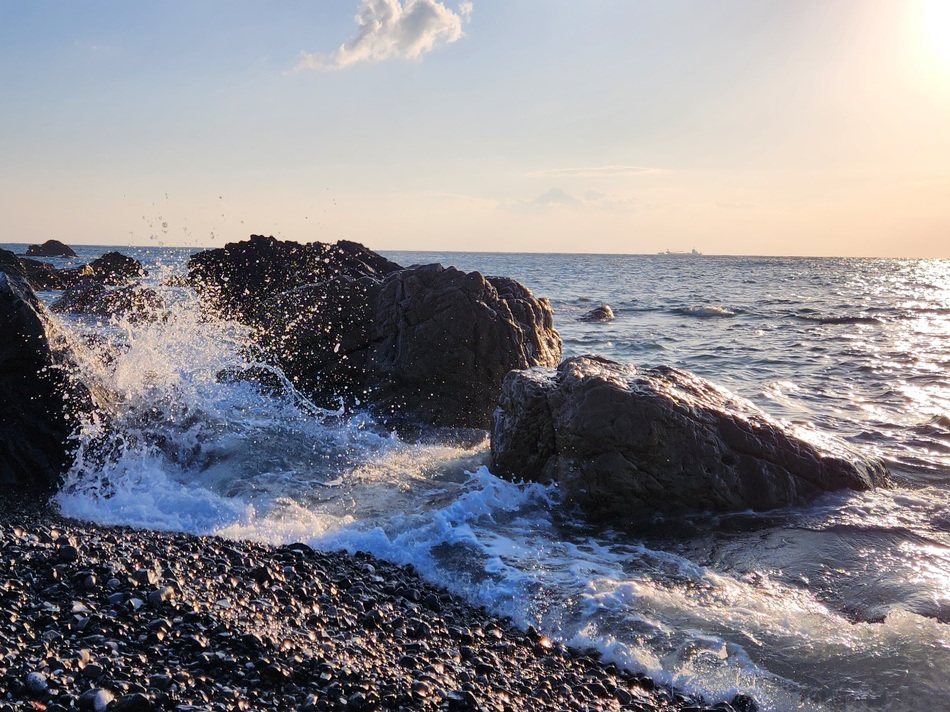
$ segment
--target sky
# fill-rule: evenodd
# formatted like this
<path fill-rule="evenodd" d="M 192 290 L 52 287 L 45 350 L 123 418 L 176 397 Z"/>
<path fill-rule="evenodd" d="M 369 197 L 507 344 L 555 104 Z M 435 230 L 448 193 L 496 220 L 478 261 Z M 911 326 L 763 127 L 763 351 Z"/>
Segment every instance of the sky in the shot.
<path fill-rule="evenodd" d="M 380 250 L 648 253 L 696 249 L 706 254 L 950 257 L 950 0 L 192 0 L 153 3 L 107 0 L 0 0 L 0 242 L 33 243 L 53 238 L 74 244 L 218 246 L 257 233 L 305 242 L 350 239 Z"/>

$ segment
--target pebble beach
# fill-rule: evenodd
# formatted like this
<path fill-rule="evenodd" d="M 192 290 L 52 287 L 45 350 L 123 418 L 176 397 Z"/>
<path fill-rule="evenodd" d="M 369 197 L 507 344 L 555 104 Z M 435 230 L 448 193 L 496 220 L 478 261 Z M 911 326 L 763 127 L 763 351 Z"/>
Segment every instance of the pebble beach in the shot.
<path fill-rule="evenodd" d="M 248 542 L 103 526 L 64 518 L 47 505 L 6 498 L 0 511 L 0 710 L 85 710 L 121 712 L 144 710 L 398 710 L 711 710 L 749 712 L 756 704 L 746 696 L 714 704 L 654 684 L 650 679 L 601 662 L 595 652 L 569 649 L 530 629 L 520 630 L 422 581 L 409 567 L 398 567 L 362 553 L 317 552 L 302 543 L 271 547 Z"/>

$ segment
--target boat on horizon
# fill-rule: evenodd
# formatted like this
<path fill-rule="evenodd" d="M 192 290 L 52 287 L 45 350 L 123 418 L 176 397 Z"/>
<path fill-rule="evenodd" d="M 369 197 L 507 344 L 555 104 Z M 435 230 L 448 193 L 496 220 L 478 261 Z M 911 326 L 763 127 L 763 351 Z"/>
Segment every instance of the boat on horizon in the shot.
<path fill-rule="evenodd" d="M 702 256 L 702 253 L 693 248 L 690 252 L 682 251 L 675 251 L 667 250 L 656 253 L 660 255 L 675 256 Z"/>

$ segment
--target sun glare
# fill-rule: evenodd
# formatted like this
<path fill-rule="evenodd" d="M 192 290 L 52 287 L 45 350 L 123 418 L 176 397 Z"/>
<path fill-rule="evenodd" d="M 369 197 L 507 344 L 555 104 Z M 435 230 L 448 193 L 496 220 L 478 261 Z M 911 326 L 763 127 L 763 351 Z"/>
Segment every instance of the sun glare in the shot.
<path fill-rule="evenodd" d="M 924 33 L 932 51 L 946 68 L 950 69 L 950 0 L 925 0 L 922 17 Z"/>

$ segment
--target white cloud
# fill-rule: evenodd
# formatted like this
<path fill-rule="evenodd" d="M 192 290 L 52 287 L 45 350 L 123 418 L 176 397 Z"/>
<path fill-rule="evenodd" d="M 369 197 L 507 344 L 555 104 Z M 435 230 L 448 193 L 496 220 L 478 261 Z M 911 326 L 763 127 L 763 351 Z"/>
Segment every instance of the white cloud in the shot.
<path fill-rule="evenodd" d="M 465 0 L 459 3 L 457 13 L 438 0 L 362 0 L 356 18 L 358 29 L 356 34 L 331 54 L 302 53 L 296 69 L 340 70 L 361 62 L 373 63 L 393 59 L 417 61 L 437 47 L 453 43 L 463 36 L 463 24 L 470 20 L 473 8 L 472 2 Z"/>
<path fill-rule="evenodd" d="M 527 177 L 543 177 L 547 178 L 558 177 L 607 177 L 628 176 L 656 172 L 657 169 L 645 167 L 617 165 L 606 165 L 608 166 L 573 168 L 555 169 L 527 173 Z"/>

